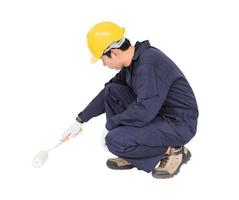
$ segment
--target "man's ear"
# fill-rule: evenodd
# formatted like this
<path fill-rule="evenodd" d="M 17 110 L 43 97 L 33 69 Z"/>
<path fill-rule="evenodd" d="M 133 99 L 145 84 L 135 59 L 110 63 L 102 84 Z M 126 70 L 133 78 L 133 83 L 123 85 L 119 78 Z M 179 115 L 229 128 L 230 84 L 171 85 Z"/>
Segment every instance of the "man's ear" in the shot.
<path fill-rule="evenodd" d="M 117 56 L 115 57 L 119 56 L 120 52 L 120 50 L 118 49 L 111 49 L 111 56 Z"/>

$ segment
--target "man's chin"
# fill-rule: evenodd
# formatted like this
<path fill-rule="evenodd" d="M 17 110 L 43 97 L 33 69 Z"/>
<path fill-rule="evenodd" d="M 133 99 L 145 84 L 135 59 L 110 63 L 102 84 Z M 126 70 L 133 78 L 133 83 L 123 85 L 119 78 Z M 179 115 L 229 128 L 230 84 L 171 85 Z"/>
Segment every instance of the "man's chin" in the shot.
<path fill-rule="evenodd" d="M 121 67 L 113 67 L 107 66 L 111 69 L 117 70 L 121 70 L 123 68 Z"/>

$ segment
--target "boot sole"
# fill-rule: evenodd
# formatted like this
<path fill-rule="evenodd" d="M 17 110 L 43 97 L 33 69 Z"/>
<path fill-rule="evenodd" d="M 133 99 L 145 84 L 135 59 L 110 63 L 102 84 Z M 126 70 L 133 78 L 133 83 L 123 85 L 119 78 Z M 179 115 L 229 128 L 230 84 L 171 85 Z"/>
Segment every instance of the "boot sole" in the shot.
<path fill-rule="evenodd" d="M 190 160 L 191 156 L 192 156 L 190 151 L 188 149 L 188 153 L 187 154 L 180 165 L 179 166 L 177 170 L 172 174 L 164 175 L 156 174 L 158 173 L 153 171 L 152 174 L 153 177 L 159 179 L 166 179 L 171 178 L 179 173 L 180 169 L 183 164 L 188 164 L 186 163 Z"/>

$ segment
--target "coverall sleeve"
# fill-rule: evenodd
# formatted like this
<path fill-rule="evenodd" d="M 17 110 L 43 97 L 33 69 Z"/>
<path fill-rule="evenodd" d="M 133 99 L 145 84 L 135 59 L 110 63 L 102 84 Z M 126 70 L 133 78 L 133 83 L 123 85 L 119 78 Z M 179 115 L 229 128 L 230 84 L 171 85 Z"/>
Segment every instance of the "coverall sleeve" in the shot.
<path fill-rule="evenodd" d="M 88 121 L 92 118 L 100 115 L 104 113 L 105 113 L 104 100 L 104 90 L 106 89 L 102 89 L 94 99 L 87 105 L 83 111 L 78 114 L 78 116 L 83 122 L 87 122 Z M 111 80 L 106 83 L 105 82 L 105 86 L 111 83 L 113 83 L 126 84 L 125 77 L 125 73 L 123 69 L 115 75 Z"/>
<path fill-rule="evenodd" d="M 104 113 L 105 112 L 104 103 L 104 89 L 102 89 L 94 99 L 87 105 L 83 111 L 78 114 L 78 116 L 83 122 L 87 122 L 88 121 L 92 118 L 100 115 Z"/>
<path fill-rule="evenodd" d="M 130 105 L 128 107 L 125 111 L 121 113 L 114 116 L 107 121 L 106 128 L 109 130 L 121 125 L 125 125 L 138 127 L 142 127 L 146 125 L 155 118 L 163 104 L 166 98 L 169 88 L 169 83 L 167 83 L 165 78 L 162 80 L 160 76 L 156 76 L 155 70 L 155 66 L 148 64 L 142 64 L 138 67 L 138 71 L 136 72 L 135 85 L 134 89 L 137 96 L 137 100 Z"/>

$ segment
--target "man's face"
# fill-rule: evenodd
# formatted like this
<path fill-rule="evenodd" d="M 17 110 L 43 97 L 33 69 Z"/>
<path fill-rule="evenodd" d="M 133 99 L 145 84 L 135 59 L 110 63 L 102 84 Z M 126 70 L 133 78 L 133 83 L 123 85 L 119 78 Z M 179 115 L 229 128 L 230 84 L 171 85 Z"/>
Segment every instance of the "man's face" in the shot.
<path fill-rule="evenodd" d="M 122 60 L 121 59 L 119 50 L 112 49 L 111 52 L 111 58 L 105 55 L 102 56 L 101 59 L 103 63 L 103 65 L 108 67 L 112 69 L 120 70 L 123 67 L 121 63 L 122 63 Z"/>

